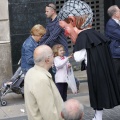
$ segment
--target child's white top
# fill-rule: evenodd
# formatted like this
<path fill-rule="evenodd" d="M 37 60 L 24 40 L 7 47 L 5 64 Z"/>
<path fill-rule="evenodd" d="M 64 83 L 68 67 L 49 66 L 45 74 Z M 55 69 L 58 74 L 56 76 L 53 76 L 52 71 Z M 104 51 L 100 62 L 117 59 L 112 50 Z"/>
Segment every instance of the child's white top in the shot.
<path fill-rule="evenodd" d="M 70 65 L 69 60 L 68 58 L 64 56 L 64 59 L 63 59 L 59 56 L 58 56 L 54 58 L 54 64 L 56 68 L 55 81 L 55 83 L 66 83 L 67 75 L 67 71 L 68 65 L 69 63 Z"/>

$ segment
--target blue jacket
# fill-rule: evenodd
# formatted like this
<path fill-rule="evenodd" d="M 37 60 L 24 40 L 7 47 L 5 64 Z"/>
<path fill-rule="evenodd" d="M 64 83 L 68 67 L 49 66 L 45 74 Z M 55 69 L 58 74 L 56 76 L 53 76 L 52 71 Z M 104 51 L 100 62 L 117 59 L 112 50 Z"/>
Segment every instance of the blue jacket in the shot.
<path fill-rule="evenodd" d="M 42 38 L 40 41 L 40 44 L 46 44 L 50 46 L 51 47 L 53 47 L 53 45 L 58 44 L 62 44 L 64 46 L 66 53 L 67 56 L 68 54 L 68 44 L 66 36 L 64 34 L 64 30 L 59 26 L 59 22 L 57 18 L 57 16 L 53 21 L 49 20 L 47 25 L 46 28 L 47 32 L 46 33 Z"/>
<path fill-rule="evenodd" d="M 34 62 L 33 57 L 34 50 L 38 45 L 38 43 L 31 37 L 33 36 L 29 36 L 25 41 L 22 46 L 21 55 L 21 66 L 22 70 L 24 70 L 26 72 L 32 67 L 34 66 Z"/>
<path fill-rule="evenodd" d="M 120 58 L 120 28 L 119 24 L 117 24 L 115 20 L 111 19 L 110 18 L 106 25 L 106 28 L 105 33 L 107 37 L 111 40 L 110 47 L 113 59 L 114 58 Z"/>

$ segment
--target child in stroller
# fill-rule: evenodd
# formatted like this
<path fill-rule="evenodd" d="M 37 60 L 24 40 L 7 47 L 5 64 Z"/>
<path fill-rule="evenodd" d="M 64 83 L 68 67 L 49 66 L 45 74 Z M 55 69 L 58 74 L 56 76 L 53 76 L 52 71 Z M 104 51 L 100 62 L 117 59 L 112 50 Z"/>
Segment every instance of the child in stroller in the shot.
<path fill-rule="evenodd" d="M 4 83 L 3 84 L 0 90 L 1 94 L 0 101 L 1 101 L 1 105 L 4 106 L 8 103 L 4 100 L 3 101 L 3 96 L 4 96 L 8 93 L 13 92 L 17 94 L 22 94 L 23 98 L 24 96 L 24 75 L 21 69 L 21 67 L 18 67 L 17 71 L 15 73 L 10 80 Z"/>

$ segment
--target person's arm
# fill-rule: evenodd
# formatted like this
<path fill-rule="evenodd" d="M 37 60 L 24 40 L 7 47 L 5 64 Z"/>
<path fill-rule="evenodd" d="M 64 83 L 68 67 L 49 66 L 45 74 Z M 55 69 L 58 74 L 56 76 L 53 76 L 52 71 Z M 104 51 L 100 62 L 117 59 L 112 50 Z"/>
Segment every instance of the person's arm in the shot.
<path fill-rule="evenodd" d="M 51 41 L 53 43 L 58 37 L 62 31 L 63 29 L 59 26 L 58 22 L 54 27 L 54 30 L 52 31 L 50 31 L 50 37 L 49 35 L 48 39 L 47 39 L 42 43 L 47 44 L 51 44 Z"/>
<path fill-rule="evenodd" d="M 48 29 L 46 27 L 46 33 L 40 40 L 39 45 L 44 44 L 47 39 L 49 38 L 50 34 Z"/>
<path fill-rule="evenodd" d="M 74 58 L 76 62 L 81 62 L 85 59 L 86 59 L 87 55 L 86 57 L 86 49 L 81 49 L 83 50 L 77 51 L 74 53 Z M 84 61 L 86 62 L 88 61 Z"/>
<path fill-rule="evenodd" d="M 65 66 L 67 63 L 69 59 L 68 57 L 67 57 L 62 60 L 60 58 L 56 57 L 54 60 L 54 64 L 57 69 L 59 69 Z"/>
<path fill-rule="evenodd" d="M 113 34 L 110 34 L 116 38 L 116 40 L 120 41 L 120 27 L 118 28 L 118 27 L 113 30 Z"/>
<path fill-rule="evenodd" d="M 25 58 L 28 64 L 33 65 L 34 65 L 33 54 L 34 50 L 32 46 L 29 46 L 25 48 Z"/>
<path fill-rule="evenodd" d="M 55 105 L 55 101 L 54 97 L 55 97 L 52 90 L 51 85 L 49 83 L 48 84 L 49 80 L 46 80 L 48 81 L 47 83 L 46 81 L 45 79 L 44 79 L 40 81 L 40 84 L 36 84 L 36 88 L 37 88 L 39 89 L 35 89 L 34 93 L 33 94 L 35 95 L 36 101 L 38 105 L 39 109 L 39 113 L 40 112 L 43 119 L 44 120 L 54 120 L 52 119 L 56 120 L 60 120 L 59 116 L 60 118 L 60 116 L 57 110 L 57 106 Z"/>
<path fill-rule="evenodd" d="M 114 23 L 115 24 L 111 23 L 107 23 L 106 27 L 106 31 L 105 31 L 107 38 L 108 36 L 111 40 L 112 38 L 119 41 L 120 41 L 120 27 L 119 24 L 118 26 L 116 22 L 116 24 Z"/>

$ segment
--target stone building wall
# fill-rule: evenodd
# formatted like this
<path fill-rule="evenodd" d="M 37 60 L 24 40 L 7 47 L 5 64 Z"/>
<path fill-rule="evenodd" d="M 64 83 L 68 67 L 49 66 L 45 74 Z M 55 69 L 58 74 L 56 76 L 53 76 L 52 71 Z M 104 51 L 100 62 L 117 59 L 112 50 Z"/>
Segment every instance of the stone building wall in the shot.
<path fill-rule="evenodd" d="M 11 56 L 11 52 L 10 37 L 9 25 L 9 21 L 8 6 L 8 0 L 0 0 L 0 87 L 2 83 L 5 80 L 7 80 L 11 78 L 12 74 L 12 69 Z"/>

